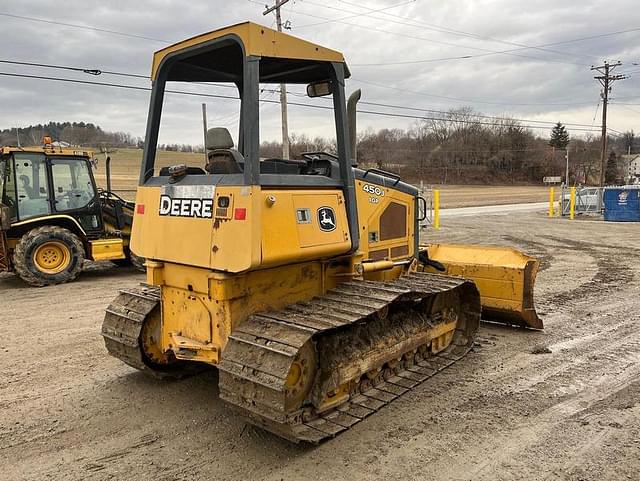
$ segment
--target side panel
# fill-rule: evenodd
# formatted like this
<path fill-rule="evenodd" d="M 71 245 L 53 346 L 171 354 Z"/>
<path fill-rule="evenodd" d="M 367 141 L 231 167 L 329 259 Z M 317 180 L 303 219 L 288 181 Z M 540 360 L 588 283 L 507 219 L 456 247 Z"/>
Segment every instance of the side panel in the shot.
<path fill-rule="evenodd" d="M 401 260 L 409 258 L 415 255 L 415 197 L 411 195 L 389 187 L 382 186 L 362 180 L 356 180 L 356 192 L 361 238 L 361 249 L 365 260 L 379 261 L 384 260 Z"/>
<path fill-rule="evenodd" d="M 264 190 L 262 194 L 263 205 L 262 212 L 262 265 L 267 266 L 333 257 L 347 253 L 351 246 L 344 197 L 340 190 Z"/>

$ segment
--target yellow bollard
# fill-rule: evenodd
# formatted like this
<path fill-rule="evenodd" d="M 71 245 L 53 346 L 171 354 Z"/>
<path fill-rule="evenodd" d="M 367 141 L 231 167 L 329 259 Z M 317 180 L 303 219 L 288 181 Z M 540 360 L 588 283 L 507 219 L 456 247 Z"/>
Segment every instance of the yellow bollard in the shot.
<path fill-rule="evenodd" d="M 434 213 L 433 224 L 435 229 L 439 231 L 440 225 L 439 215 L 440 203 L 440 191 L 438 190 L 434 190 L 433 193 L 434 209 Z"/>
<path fill-rule="evenodd" d="M 548 217 L 554 217 L 554 188 L 550 186 L 549 195 L 549 200 Z"/>
<path fill-rule="evenodd" d="M 576 191 L 576 187 L 571 187 L 570 192 L 570 220 L 573 220 L 575 216 L 575 209 Z"/>

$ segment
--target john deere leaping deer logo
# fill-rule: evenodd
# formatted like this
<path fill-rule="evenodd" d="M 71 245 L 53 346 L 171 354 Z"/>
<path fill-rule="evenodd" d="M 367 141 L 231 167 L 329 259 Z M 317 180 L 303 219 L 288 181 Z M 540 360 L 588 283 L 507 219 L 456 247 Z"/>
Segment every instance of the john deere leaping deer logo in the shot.
<path fill-rule="evenodd" d="M 319 226 L 322 231 L 328 232 L 332 231 L 336 229 L 336 219 L 334 211 L 331 207 L 320 207 L 317 212 Z"/>

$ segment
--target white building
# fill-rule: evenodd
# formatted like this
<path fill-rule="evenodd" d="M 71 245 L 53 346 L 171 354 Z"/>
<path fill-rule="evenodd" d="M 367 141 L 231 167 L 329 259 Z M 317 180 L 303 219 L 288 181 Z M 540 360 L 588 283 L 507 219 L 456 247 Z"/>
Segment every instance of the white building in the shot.
<path fill-rule="evenodd" d="M 624 164 L 625 180 L 629 183 L 639 182 L 638 179 L 640 179 L 640 154 L 633 154 L 631 155 L 623 155 Z"/>

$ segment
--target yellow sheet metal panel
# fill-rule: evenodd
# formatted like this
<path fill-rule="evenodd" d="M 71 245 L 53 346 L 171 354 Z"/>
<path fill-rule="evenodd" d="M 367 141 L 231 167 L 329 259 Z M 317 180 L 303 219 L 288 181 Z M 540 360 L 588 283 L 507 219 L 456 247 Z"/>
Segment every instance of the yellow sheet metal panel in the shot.
<path fill-rule="evenodd" d="M 163 320 L 161 337 L 162 349 L 175 351 L 176 357 L 216 364 L 232 331 L 250 315 L 256 312 L 276 309 L 320 295 L 330 288 L 335 287 L 336 281 L 349 267 L 344 265 L 330 267 L 320 262 L 307 262 L 253 271 L 241 274 L 228 274 L 201 268 L 164 263 L 162 267 L 162 316 Z M 178 339 L 190 345 L 190 349 L 185 350 L 176 345 Z"/>
<path fill-rule="evenodd" d="M 174 185 L 158 187 L 139 187 L 136 194 L 136 210 L 133 223 L 131 248 L 136 254 L 145 258 L 205 267 L 209 266 L 211 246 L 213 197 L 214 186 L 187 186 L 183 188 Z M 198 212 L 194 212 L 186 200 L 200 200 Z"/>
<path fill-rule="evenodd" d="M 274 190 L 262 191 L 262 266 L 267 266 L 329 257 L 347 253 L 351 245 L 343 193 L 339 190 L 305 191 L 291 190 Z"/>
<path fill-rule="evenodd" d="M 543 326 L 535 311 L 533 299 L 533 288 L 539 264 L 537 260 L 524 254 L 516 249 L 505 247 L 441 244 L 434 244 L 420 247 L 428 250 L 429 258 L 445 265 L 447 275 L 464 277 L 474 281 L 480 292 L 484 318 L 541 329 Z"/>
<path fill-rule="evenodd" d="M 520 251 L 516 249 L 507 247 L 472 245 L 440 244 L 431 244 L 428 246 L 429 256 L 433 259 L 441 258 L 446 259 L 450 262 L 470 263 L 475 265 L 496 266 L 516 268 L 523 268 L 527 262 L 535 259 L 524 254 Z"/>
<path fill-rule="evenodd" d="M 90 241 L 90 251 L 91 259 L 95 261 L 114 260 L 124 259 L 126 257 L 123 249 L 124 247 L 123 238 L 111 238 L 109 239 L 102 239 Z"/>
<path fill-rule="evenodd" d="M 243 44 L 247 56 L 273 57 L 280 58 L 303 59 L 332 62 L 344 62 L 344 58 L 341 53 L 251 22 L 244 22 L 193 37 L 170 46 L 158 51 L 154 54 L 151 78 L 155 81 L 160 63 L 168 54 L 232 34 L 237 36 Z"/>
<path fill-rule="evenodd" d="M 355 184 L 356 190 L 356 198 L 360 228 L 360 249 L 364 255 L 364 259 L 379 260 L 387 258 L 397 260 L 406 259 L 414 255 L 414 229 L 415 201 L 412 195 L 398 191 L 390 187 L 385 187 L 370 183 L 365 180 L 357 180 Z M 403 235 L 395 235 L 383 240 L 381 221 L 385 212 L 390 213 L 405 212 L 404 222 L 397 222 L 405 226 Z M 395 208 L 393 204 L 397 204 L 404 207 L 404 210 Z"/>
<path fill-rule="evenodd" d="M 217 187 L 213 185 L 187 185 L 171 184 L 159 187 L 140 187 L 137 192 L 131 244 L 131 250 L 138 255 L 149 259 L 236 272 L 240 272 L 259 265 L 260 261 L 259 210 L 256 199 L 260 187 Z M 231 204 L 219 216 L 218 201 L 222 197 L 226 197 Z"/>
<path fill-rule="evenodd" d="M 259 186 L 250 187 L 246 186 L 240 187 L 231 186 L 227 187 L 218 186 L 215 193 L 215 206 L 220 206 L 219 199 L 226 196 L 229 200 L 229 206 L 226 213 L 218 207 L 214 210 L 214 220 L 212 226 L 212 244 L 209 249 L 210 255 L 210 260 L 209 264 L 211 268 L 231 272 L 240 272 L 259 267 L 261 263 L 260 239 L 261 235 L 261 212 L 263 208 L 261 202 L 261 190 Z"/>

